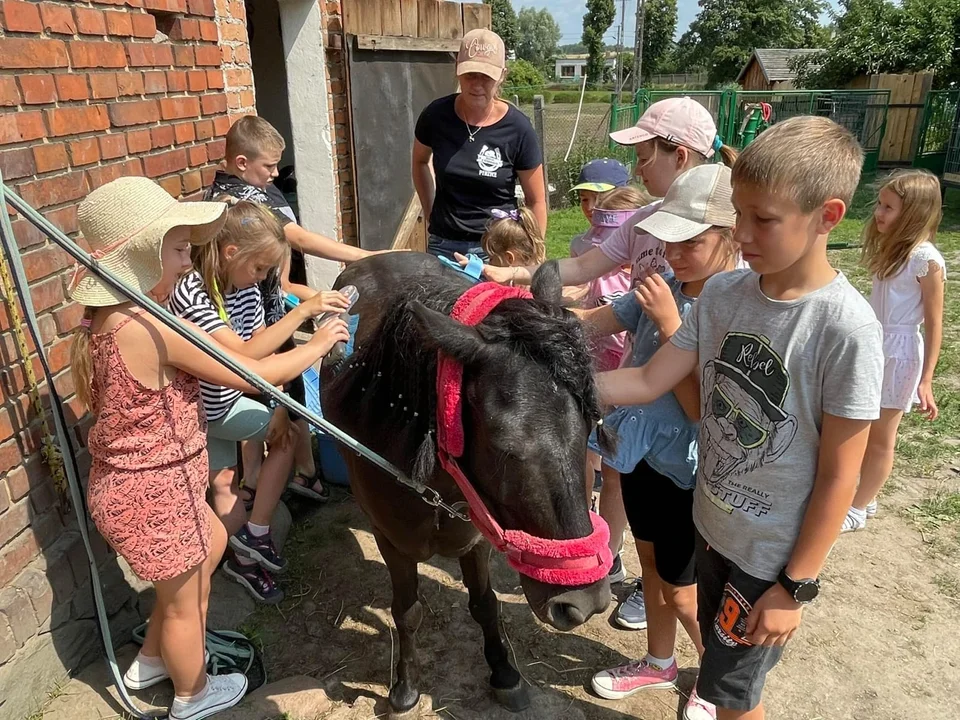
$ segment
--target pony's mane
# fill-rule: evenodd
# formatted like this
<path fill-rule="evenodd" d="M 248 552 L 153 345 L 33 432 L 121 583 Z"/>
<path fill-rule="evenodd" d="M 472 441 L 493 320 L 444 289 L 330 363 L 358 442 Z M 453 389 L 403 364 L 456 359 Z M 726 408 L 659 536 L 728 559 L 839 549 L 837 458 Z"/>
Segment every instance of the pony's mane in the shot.
<path fill-rule="evenodd" d="M 391 439 L 404 445 L 401 455 L 415 479 L 426 483 L 434 473 L 436 456 L 433 435 L 435 430 L 437 353 L 423 340 L 422 331 L 410 307 L 410 302 L 418 301 L 428 308 L 449 315 L 464 289 L 461 283 L 439 276 L 396 299 L 386 312 L 381 325 L 362 347 L 358 347 L 331 386 L 337 401 L 367 409 L 366 417 L 378 428 L 393 433 Z M 543 300 L 509 299 L 500 303 L 475 329 L 486 342 L 506 345 L 517 355 L 535 362 L 545 369 L 556 385 L 569 391 L 589 425 L 602 418 L 599 395 L 594 381 L 592 361 L 582 327 L 576 317 L 558 305 Z M 607 438 L 601 426 L 601 442 L 606 443 Z"/>

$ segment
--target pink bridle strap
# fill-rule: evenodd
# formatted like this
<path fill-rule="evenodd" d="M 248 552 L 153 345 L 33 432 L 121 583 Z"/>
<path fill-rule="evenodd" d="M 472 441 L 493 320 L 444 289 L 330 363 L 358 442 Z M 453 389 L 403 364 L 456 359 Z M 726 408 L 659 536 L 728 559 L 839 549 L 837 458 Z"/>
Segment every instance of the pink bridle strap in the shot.
<path fill-rule="evenodd" d="M 469 506 L 471 521 L 491 544 L 506 555 L 509 564 L 520 573 L 544 583 L 565 586 L 587 585 L 605 578 L 612 565 L 612 555 L 609 549 L 609 527 L 601 517 L 591 512 L 592 532 L 588 537 L 558 540 L 535 537 L 519 530 L 503 530 L 455 461 L 464 452 L 464 434 L 462 422 L 462 389 L 463 369 L 460 363 L 440 352 L 438 358 L 437 383 L 438 456 L 442 466 L 454 479 Z M 451 313 L 451 318 L 471 327 L 482 321 L 501 301 L 511 298 L 531 298 L 531 294 L 523 288 L 505 286 L 494 283 L 481 283 L 471 287 L 459 298 Z"/>

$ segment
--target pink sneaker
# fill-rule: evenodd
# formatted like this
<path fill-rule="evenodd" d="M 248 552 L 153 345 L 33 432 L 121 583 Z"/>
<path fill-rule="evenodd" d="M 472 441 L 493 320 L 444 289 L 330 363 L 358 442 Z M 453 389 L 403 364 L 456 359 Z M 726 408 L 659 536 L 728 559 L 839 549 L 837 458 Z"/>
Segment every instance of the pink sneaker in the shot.
<path fill-rule="evenodd" d="M 646 658 L 638 662 L 602 671 L 596 674 L 592 680 L 592 688 L 601 698 L 615 700 L 626 698 L 642 690 L 649 689 L 669 689 L 675 687 L 676 680 L 678 675 L 678 668 L 675 661 L 667 668 L 661 669 L 648 663 Z"/>
<path fill-rule="evenodd" d="M 717 720 L 716 706 L 708 702 L 699 697 L 694 686 L 690 694 L 683 713 L 683 720 Z"/>

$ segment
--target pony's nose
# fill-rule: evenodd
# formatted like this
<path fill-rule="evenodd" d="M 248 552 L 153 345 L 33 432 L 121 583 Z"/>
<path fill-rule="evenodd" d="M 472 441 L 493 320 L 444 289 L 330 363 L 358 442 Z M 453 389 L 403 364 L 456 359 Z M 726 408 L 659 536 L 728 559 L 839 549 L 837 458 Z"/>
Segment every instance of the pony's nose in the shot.
<path fill-rule="evenodd" d="M 562 631 L 569 631 L 583 624 L 587 618 L 582 610 L 574 603 L 560 596 L 547 601 L 546 614 L 549 623 L 554 627 Z"/>

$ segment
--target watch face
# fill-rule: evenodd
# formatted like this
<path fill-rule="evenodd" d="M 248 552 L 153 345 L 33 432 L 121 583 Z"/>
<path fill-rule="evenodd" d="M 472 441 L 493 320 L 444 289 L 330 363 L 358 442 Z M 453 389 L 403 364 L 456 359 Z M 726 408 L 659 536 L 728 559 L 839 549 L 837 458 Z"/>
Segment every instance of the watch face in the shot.
<path fill-rule="evenodd" d="M 800 581 L 798 584 L 794 593 L 794 599 L 799 603 L 810 603 L 819 595 L 819 587 L 817 583 L 813 581 Z"/>

